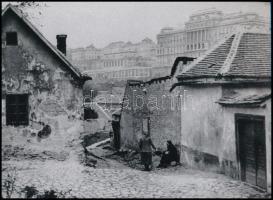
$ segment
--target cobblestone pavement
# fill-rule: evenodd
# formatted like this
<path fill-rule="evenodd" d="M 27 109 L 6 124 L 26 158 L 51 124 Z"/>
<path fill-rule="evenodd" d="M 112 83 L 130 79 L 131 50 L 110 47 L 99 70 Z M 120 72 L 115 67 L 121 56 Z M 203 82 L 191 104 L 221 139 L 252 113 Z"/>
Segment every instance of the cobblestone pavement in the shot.
<path fill-rule="evenodd" d="M 66 161 L 48 161 L 44 162 L 40 161 L 8 161 L 2 162 L 2 166 L 11 166 L 15 165 L 18 169 L 17 188 L 27 186 L 36 186 L 41 191 L 53 189 L 60 191 L 67 191 L 73 189 L 67 197 L 88 198 L 112 198 L 116 197 L 123 198 L 140 198 L 144 197 L 149 198 L 227 198 L 247 198 L 252 196 L 257 197 L 264 197 L 263 193 L 249 186 L 242 182 L 231 179 L 223 175 L 195 170 L 186 169 L 180 166 L 169 169 L 158 170 L 154 170 L 150 172 L 141 171 L 129 168 L 113 160 L 108 161 L 112 167 L 104 168 L 92 168 L 83 166 L 71 159 Z M 5 170 L 2 175 L 5 176 Z"/>

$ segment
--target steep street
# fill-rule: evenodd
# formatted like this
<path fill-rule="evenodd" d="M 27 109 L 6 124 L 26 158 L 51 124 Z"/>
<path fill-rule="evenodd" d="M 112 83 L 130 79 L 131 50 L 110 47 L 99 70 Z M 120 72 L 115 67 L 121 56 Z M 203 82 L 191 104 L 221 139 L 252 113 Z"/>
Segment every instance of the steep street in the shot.
<path fill-rule="evenodd" d="M 52 189 L 56 191 L 68 192 L 64 197 L 91 198 L 111 198 L 115 197 L 124 198 L 158 198 L 162 197 L 167 198 L 235 198 L 264 197 L 266 194 L 242 182 L 234 180 L 223 175 L 207 172 L 203 172 L 196 170 L 187 169 L 182 166 L 172 167 L 160 170 L 156 169 L 150 172 L 143 171 L 130 168 L 114 160 L 108 159 L 105 166 L 101 166 L 97 168 L 86 167 L 80 164 L 72 158 L 65 161 L 54 161 L 47 160 L 46 162 L 36 161 L 4 161 L 3 168 L 10 166 L 16 166 L 18 175 L 16 183 L 17 189 L 27 186 L 35 186 L 41 192 Z M 2 176 L 6 176 L 6 171 L 4 171 Z M 14 193 L 14 197 L 18 196 Z"/>

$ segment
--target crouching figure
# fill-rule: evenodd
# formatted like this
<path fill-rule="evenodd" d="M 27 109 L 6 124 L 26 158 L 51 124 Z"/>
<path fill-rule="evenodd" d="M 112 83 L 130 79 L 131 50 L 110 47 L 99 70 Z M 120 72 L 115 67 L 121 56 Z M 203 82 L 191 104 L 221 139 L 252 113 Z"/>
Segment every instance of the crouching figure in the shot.
<path fill-rule="evenodd" d="M 179 159 L 180 161 L 178 151 L 176 147 L 174 146 L 170 140 L 168 140 L 167 143 L 167 150 L 163 152 L 161 157 L 160 164 L 156 167 L 159 168 L 165 168 L 170 165 L 173 161 L 176 162 L 176 165 L 180 164 Z"/>

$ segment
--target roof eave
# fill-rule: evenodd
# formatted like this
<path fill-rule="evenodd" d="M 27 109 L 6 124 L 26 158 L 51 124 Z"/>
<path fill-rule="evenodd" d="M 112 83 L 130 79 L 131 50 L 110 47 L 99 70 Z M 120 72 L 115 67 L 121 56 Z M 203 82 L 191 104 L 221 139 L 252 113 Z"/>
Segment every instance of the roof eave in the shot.
<path fill-rule="evenodd" d="M 10 8 L 26 25 L 42 40 L 63 62 L 64 64 L 68 66 L 71 71 L 78 77 L 76 78 L 82 79 L 82 74 L 75 69 L 73 65 L 69 62 L 61 52 L 57 49 L 42 35 L 38 29 L 34 26 L 20 13 L 10 4 L 9 3 L 3 11 L 2 10 L 2 15 L 3 17 Z"/>
<path fill-rule="evenodd" d="M 234 107 L 249 108 L 261 108 L 259 107 L 265 108 L 266 106 L 262 103 L 222 103 L 216 102 L 222 106 L 229 107 Z"/>
<path fill-rule="evenodd" d="M 233 76 L 235 75 L 219 76 L 201 76 L 203 75 L 197 76 L 186 76 L 180 75 L 176 77 L 179 83 L 180 82 L 202 82 L 204 83 L 209 82 L 222 83 L 226 83 L 233 82 L 231 83 L 242 82 L 249 82 L 258 81 L 271 82 L 271 76 L 251 76 L 239 75 Z"/>

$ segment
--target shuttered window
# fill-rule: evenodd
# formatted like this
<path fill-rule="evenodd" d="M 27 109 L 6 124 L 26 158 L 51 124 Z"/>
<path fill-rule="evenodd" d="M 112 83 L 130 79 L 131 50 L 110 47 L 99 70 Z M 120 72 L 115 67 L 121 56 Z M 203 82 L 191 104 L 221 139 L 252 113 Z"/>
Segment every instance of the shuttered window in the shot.
<path fill-rule="evenodd" d="M 18 43 L 17 32 L 7 32 L 6 35 L 6 45 L 10 45 L 14 46 L 18 45 Z"/>
<path fill-rule="evenodd" d="M 29 124 L 28 111 L 28 94 L 10 94 L 6 95 L 6 124 L 9 125 L 19 126 L 20 125 L 27 125 Z"/>

